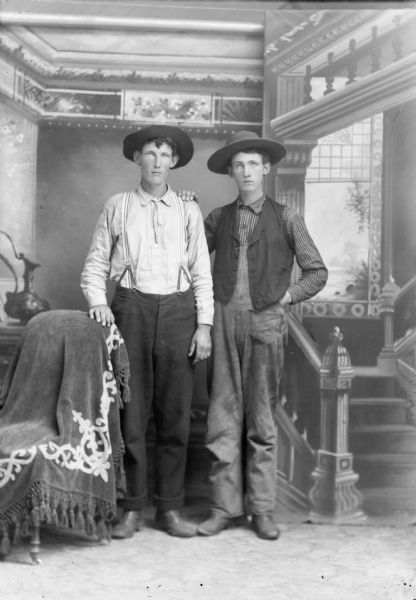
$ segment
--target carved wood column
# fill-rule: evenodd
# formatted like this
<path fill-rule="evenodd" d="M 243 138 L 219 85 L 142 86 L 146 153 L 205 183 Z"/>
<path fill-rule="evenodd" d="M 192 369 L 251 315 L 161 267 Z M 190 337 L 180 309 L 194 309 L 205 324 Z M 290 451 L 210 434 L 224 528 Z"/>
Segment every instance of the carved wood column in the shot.
<path fill-rule="evenodd" d="M 264 97 L 263 108 L 265 117 L 264 130 L 265 137 L 278 137 L 278 133 L 276 134 L 271 127 L 270 122 L 273 119 L 303 105 L 305 92 L 305 80 L 304 76 L 282 75 L 273 77 L 273 70 L 268 72 Z"/>
<path fill-rule="evenodd" d="M 356 488 L 358 476 L 353 470 L 353 456 L 348 450 L 348 438 L 349 420 L 348 415 L 351 384 L 354 373 L 351 364 L 349 353 L 341 344 L 343 337 L 339 329 L 335 327 L 331 336 L 332 342 L 324 353 L 320 374 L 321 382 L 321 433 L 320 448 L 317 453 L 317 465 L 312 474 L 314 484 L 309 493 L 312 509 L 310 516 L 310 521 L 336 523 L 349 522 L 364 519 L 365 515 L 361 509 L 362 501 L 362 495 Z"/>
<path fill-rule="evenodd" d="M 263 103 L 263 133 L 265 137 L 277 139 L 285 144 L 288 149 L 288 153 L 283 162 L 278 165 L 277 174 L 283 173 L 282 166 L 286 164 L 286 168 L 297 169 L 300 175 L 302 171 L 302 162 L 304 163 L 303 178 L 310 161 L 310 153 L 316 142 L 312 142 L 312 146 L 309 150 L 311 140 L 303 140 L 285 140 L 279 136 L 279 132 L 274 130 L 271 126 L 271 121 L 276 118 L 289 112 L 303 105 L 304 101 L 304 86 L 305 84 L 303 76 L 284 75 L 274 75 L 273 67 L 265 68 L 265 87 Z M 268 176 L 266 190 L 269 195 L 276 198 L 278 193 L 278 185 L 276 177 Z"/>

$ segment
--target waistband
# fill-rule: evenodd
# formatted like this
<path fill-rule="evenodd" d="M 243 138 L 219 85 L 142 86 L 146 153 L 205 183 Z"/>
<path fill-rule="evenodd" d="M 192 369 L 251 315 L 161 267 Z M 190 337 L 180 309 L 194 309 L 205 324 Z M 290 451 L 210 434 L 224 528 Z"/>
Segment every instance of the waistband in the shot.
<path fill-rule="evenodd" d="M 189 288 L 183 292 L 175 292 L 168 294 L 156 294 L 143 292 L 135 288 L 129 288 L 121 286 L 116 287 L 115 295 L 120 292 L 126 294 L 146 300 L 154 302 L 166 301 L 173 300 L 186 297 L 193 293 L 192 288 Z"/>

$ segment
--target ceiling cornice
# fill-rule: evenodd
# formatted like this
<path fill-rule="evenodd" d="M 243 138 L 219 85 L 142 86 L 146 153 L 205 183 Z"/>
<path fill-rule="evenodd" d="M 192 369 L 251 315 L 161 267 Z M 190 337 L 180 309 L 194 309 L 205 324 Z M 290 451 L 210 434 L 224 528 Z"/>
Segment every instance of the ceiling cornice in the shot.
<path fill-rule="evenodd" d="M 88 15 L 77 15 L 28 13 L 0 11 L 0 23 L 7 26 L 14 25 L 23 25 L 27 27 L 60 27 L 64 28 L 121 29 L 148 31 L 164 31 L 183 32 L 188 31 L 204 33 L 212 33 L 258 35 L 263 33 L 264 27 L 262 23 L 249 23 L 242 21 L 231 22 L 220 19 L 216 20 L 190 19 L 191 20 L 160 18 L 145 18 L 106 16 Z"/>

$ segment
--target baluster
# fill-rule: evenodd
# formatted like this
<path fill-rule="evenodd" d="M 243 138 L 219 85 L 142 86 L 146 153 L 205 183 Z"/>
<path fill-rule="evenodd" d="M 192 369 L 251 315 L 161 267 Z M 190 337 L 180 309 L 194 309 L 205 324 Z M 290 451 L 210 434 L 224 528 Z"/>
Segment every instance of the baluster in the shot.
<path fill-rule="evenodd" d="M 331 51 L 331 53 L 328 53 L 328 61 L 327 74 L 325 78 L 326 84 L 326 89 L 324 93 L 324 95 L 326 95 L 334 91 L 333 82 L 334 82 L 333 69 L 333 59 L 334 55 Z"/>
<path fill-rule="evenodd" d="M 313 99 L 311 95 L 312 87 L 311 82 L 312 76 L 312 72 L 311 65 L 306 66 L 306 71 L 304 83 L 304 103 L 305 105 L 313 101 Z"/>
<path fill-rule="evenodd" d="M 394 59 L 393 57 L 394 62 L 402 58 L 402 50 L 403 42 L 401 37 L 399 33 L 400 16 L 396 15 L 393 20 L 395 23 L 395 33 L 393 37 L 392 44 L 394 55 Z"/>
<path fill-rule="evenodd" d="M 372 26 L 372 38 L 370 54 L 371 58 L 371 71 L 372 73 L 380 69 L 380 64 L 381 50 L 378 37 L 378 30 L 377 26 Z"/>
<path fill-rule="evenodd" d="M 351 39 L 349 43 L 349 51 L 347 67 L 348 79 L 346 82 L 346 86 L 354 82 L 356 77 L 357 69 L 357 60 L 356 43 L 356 39 Z"/>

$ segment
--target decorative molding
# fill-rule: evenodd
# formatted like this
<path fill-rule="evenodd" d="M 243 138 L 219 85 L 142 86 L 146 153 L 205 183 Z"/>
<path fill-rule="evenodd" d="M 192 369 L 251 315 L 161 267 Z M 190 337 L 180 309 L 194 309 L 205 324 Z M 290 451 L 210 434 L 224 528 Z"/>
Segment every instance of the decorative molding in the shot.
<path fill-rule="evenodd" d="M 369 243 L 369 257 L 368 272 L 369 280 L 368 299 L 369 303 L 376 302 L 380 295 L 381 291 L 382 247 L 382 211 L 383 207 L 382 190 L 383 150 L 383 114 L 376 114 L 372 119 L 371 165 L 370 186 Z"/>
<path fill-rule="evenodd" d="M 313 139 L 304 140 L 290 139 L 285 139 L 284 142 L 287 152 L 283 160 L 278 164 L 277 171 L 278 175 L 301 174 L 305 175 L 307 169 L 311 161 L 311 154 L 317 143 L 317 140 Z"/>
<path fill-rule="evenodd" d="M 302 11 L 305 16 L 303 22 L 299 16 L 292 29 L 284 32 L 282 36 L 274 40 L 270 39 L 273 31 L 269 30 L 268 38 L 266 42 L 265 53 L 266 64 L 270 65 L 271 71 L 277 75 L 290 70 L 294 66 L 304 62 L 310 57 L 322 51 L 330 45 L 353 30 L 365 20 L 374 19 L 374 10 L 339 11 L 321 10 L 319 11 Z M 281 12 L 275 14 L 281 22 Z"/>
<path fill-rule="evenodd" d="M 346 301 L 341 302 L 333 301 L 319 301 L 309 300 L 303 303 L 303 315 L 310 317 L 323 317 L 346 318 L 360 319 L 367 318 L 379 318 L 380 314 L 378 302 L 376 301 L 372 302 Z"/>
<path fill-rule="evenodd" d="M 223 87 L 228 86 L 244 86 L 250 88 L 262 89 L 263 75 L 262 61 L 255 59 L 247 59 L 243 61 L 236 59 L 219 59 L 214 57 L 211 61 L 204 63 L 204 67 L 201 71 L 201 60 L 196 57 L 189 58 L 185 57 L 181 60 L 177 57 L 171 57 L 171 64 L 167 63 L 168 58 L 152 59 L 143 62 L 143 56 L 131 57 L 130 61 L 132 68 L 120 64 L 119 68 L 68 66 L 59 65 L 59 53 L 52 60 L 47 60 L 28 47 L 25 47 L 20 39 L 4 29 L 0 35 L 0 50 L 32 75 L 46 81 L 59 81 L 66 82 L 91 81 L 103 84 L 108 83 L 118 84 L 128 82 L 136 84 L 181 85 L 197 84 L 209 87 L 214 85 Z M 242 69 L 246 70 L 250 66 L 250 70 L 259 71 L 259 74 L 240 72 Z M 94 63 L 99 64 L 97 56 Z M 108 61 L 115 62 L 110 56 Z"/>
<path fill-rule="evenodd" d="M 0 80 L 0 91 L 17 103 L 33 112 L 39 119 L 58 118 L 71 120 L 75 118 L 79 121 L 83 119 L 136 122 L 164 122 L 184 125 L 212 127 L 231 127 L 240 126 L 261 127 L 263 102 L 261 98 L 252 97 L 227 96 L 220 94 L 215 94 L 160 92 L 127 89 L 115 91 L 105 91 L 82 89 L 61 89 L 44 87 L 20 71 L 15 70 Z"/>
<path fill-rule="evenodd" d="M 62 14 L 62 12 L 48 12 L 10 11 L 2 10 L 1 15 L 2 24 L 7 26 L 16 25 L 30 27 L 88 28 L 95 29 L 115 29 L 149 31 L 184 32 L 214 33 L 253 35 L 262 35 L 264 29 L 263 24 L 259 22 L 219 20 L 197 19 L 178 19 L 164 18 L 160 16 L 143 18 L 131 16 L 121 16 L 97 14 L 97 10 L 92 14 L 87 14 L 85 10 L 80 14 Z M 100 12 L 104 11 L 102 6 Z"/>
<path fill-rule="evenodd" d="M 130 121 L 115 121 L 93 118 L 95 119 L 59 118 L 54 118 L 50 119 L 42 119 L 39 124 L 41 126 L 70 129 L 112 130 L 123 131 L 136 131 L 147 124 Z M 191 134 L 202 138 L 215 136 L 217 138 L 221 138 L 228 139 L 238 128 L 232 124 L 216 126 L 205 126 L 193 125 L 189 123 L 181 123 L 181 129 Z M 261 126 L 252 126 L 250 127 L 260 135 L 261 131 Z"/>
<path fill-rule="evenodd" d="M 336 76 L 340 75 L 350 82 L 368 72 L 376 53 L 380 59 L 380 51 L 383 64 L 388 59 L 396 60 L 402 58 L 405 53 L 412 52 L 412 45 L 415 15 L 414 7 L 395 7 L 389 6 L 386 10 L 379 6 L 377 11 L 373 9 L 365 10 L 343 11 L 337 11 L 333 14 L 344 14 L 344 19 L 336 19 L 332 25 L 330 21 L 325 29 L 320 31 L 320 39 L 324 45 L 316 52 L 308 52 L 308 39 L 304 37 L 300 53 L 294 63 L 290 68 L 289 73 L 303 74 L 308 65 L 313 77 L 325 77 L 328 65 L 328 50 L 333 56 L 332 72 Z M 361 13 L 362 17 L 350 30 L 343 30 L 345 22 L 352 14 L 357 16 Z M 338 34 L 333 39 L 334 28 L 338 30 Z M 295 46 L 291 48 L 292 53 L 299 48 Z M 317 41 L 314 37 L 312 44 Z"/>

